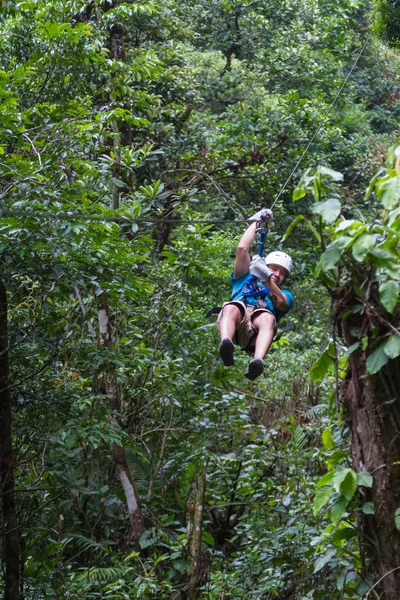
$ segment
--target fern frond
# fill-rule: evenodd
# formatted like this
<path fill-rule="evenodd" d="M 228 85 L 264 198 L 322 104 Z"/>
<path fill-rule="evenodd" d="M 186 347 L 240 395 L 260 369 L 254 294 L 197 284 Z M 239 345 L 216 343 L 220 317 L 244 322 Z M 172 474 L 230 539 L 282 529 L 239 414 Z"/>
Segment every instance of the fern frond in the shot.
<path fill-rule="evenodd" d="M 102 557 L 104 558 L 110 556 L 111 553 L 110 544 L 108 541 L 98 542 L 85 536 L 81 534 L 73 533 L 69 533 L 67 543 L 74 541 L 80 552 L 81 553 L 90 551 L 98 557 Z"/>
<path fill-rule="evenodd" d="M 119 565 L 114 567 L 92 567 L 89 569 L 82 569 L 77 578 L 78 582 L 97 581 L 103 583 L 115 582 L 119 579 L 125 578 L 129 575 L 134 575 L 135 573 L 133 566 Z"/>
<path fill-rule="evenodd" d="M 322 416 L 326 415 L 329 409 L 327 404 L 319 404 L 313 407 L 312 407 L 305 413 L 307 418 L 311 420 L 314 419 L 320 418 Z"/>

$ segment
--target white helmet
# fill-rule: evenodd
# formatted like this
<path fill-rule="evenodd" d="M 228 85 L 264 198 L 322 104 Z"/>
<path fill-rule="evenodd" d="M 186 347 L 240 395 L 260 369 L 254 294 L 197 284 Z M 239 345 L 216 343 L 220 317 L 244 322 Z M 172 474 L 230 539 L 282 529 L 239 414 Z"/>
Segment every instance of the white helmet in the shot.
<path fill-rule="evenodd" d="M 273 251 L 266 256 L 265 260 L 266 264 L 276 264 L 285 268 L 288 272 L 289 275 L 293 266 L 293 262 L 290 256 L 284 252 L 278 251 Z"/>

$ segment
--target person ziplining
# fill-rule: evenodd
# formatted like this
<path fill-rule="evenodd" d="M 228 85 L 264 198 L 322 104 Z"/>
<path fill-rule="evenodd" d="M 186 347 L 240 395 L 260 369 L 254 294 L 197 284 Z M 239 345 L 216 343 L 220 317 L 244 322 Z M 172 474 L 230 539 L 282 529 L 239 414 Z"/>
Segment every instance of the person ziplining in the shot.
<path fill-rule="evenodd" d="M 293 296 L 291 292 L 281 287 L 291 272 L 293 263 L 291 257 L 282 251 L 274 250 L 263 259 L 263 239 L 255 256 L 250 260 L 250 249 L 260 231 L 265 234 L 268 221 L 272 219 L 272 210 L 262 209 L 249 219 L 250 225 L 241 238 L 237 247 L 233 273 L 231 274 L 232 298 L 223 305 L 217 321 L 221 341 L 219 345 L 219 354 L 224 365 L 228 367 L 233 365 L 235 345 L 254 355 L 244 376 L 253 381 L 262 374 L 264 369 L 264 359 L 272 343 L 276 330 L 276 324 L 293 306 Z"/>

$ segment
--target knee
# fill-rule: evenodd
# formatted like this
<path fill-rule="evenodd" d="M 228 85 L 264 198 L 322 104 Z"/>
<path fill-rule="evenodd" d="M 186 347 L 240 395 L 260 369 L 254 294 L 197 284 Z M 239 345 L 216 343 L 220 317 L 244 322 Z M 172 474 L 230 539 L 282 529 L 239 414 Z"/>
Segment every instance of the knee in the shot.
<path fill-rule="evenodd" d="M 223 310 L 222 317 L 227 317 L 234 320 L 239 323 L 242 318 L 242 315 L 240 310 L 237 305 L 229 304 L 225 306 L 224 306 Z"/>
<path fill-rule="evenodd" d="M 270 330 L 275 329 L 275 317 L 271 313 L 263 312 L 255 317 L 252 324 L 256 330 Z"/>

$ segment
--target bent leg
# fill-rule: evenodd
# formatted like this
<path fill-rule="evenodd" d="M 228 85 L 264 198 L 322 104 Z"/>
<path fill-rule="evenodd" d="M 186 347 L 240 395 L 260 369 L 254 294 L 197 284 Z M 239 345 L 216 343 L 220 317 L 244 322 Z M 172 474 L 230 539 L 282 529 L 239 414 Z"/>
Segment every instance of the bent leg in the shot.
<path fill-rule="evenodd" d="M 256 313 L 252 319 L 252 324 L 257 334 L 255 346 L 254 356 L 263 359 L 267 353 L 271 345 L 275 332 L 275 318 L 273 314 L 265 311 L 260 313 Z"/>
<path fill-rule="evenodd" d="M 217 322 L 221 340 L 219 347 L 219 353 L 224 365 L 228 367 L 234 365 L 234 345 L 233 340 L 235 333 L 236 326 L 242 321 L 242 312 L 238 305 L 226 304 L 223 308 L 220 320 Z"/>
<path fill-rule="evenodd" d="M 264 364 L 263 360 L 269 349 L 273 339 L 275 331 L 275 316 L 266 311 L 262 312 L 257 312 L 251 320 L 253 328 L 257 334 L 254 353 L 254 357 L 250 362 L 245 377 L 252 381 L 253 381 L 263 373 L 264 368 Z"/>
<path fill-rule="evenodd" d="M 234 338 L 236 326 L 240 323 L 243 317 L 240 309 L 237 305 L 231 304 L 226 304 L 223 308 L 221 319 L 219 320 L 218 327 L 220 335 L 221 340 L 227 338 L 232 341 Z"/>

